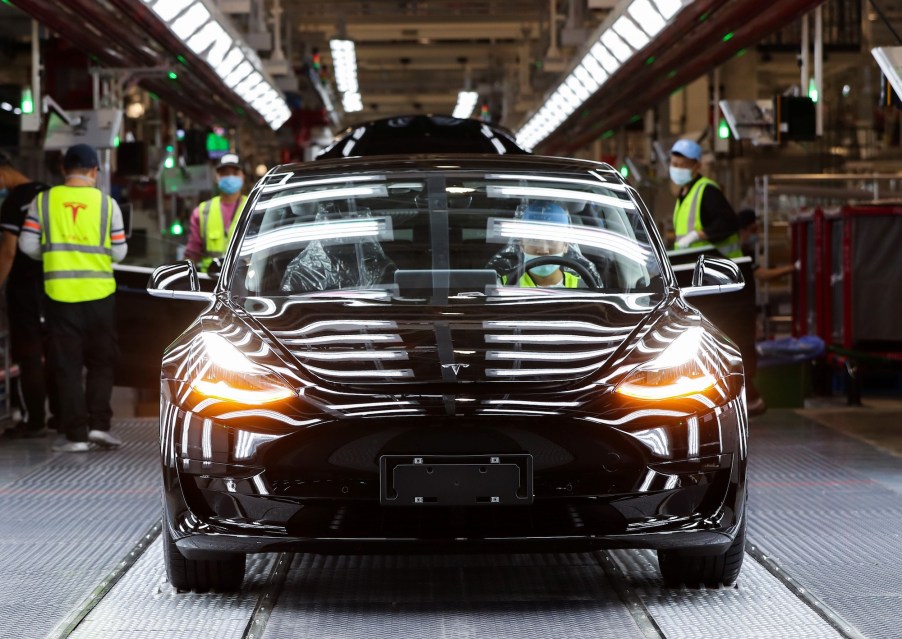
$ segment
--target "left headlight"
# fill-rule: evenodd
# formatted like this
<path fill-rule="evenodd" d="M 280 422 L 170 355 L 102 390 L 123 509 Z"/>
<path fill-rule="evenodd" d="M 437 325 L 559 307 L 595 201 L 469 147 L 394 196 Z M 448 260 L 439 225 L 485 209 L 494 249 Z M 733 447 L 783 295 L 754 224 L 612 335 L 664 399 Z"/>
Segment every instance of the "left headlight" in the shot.
<path fill-rule="evenodd" d="M 206 332 L 200 335 L 204 351 L 204 359 L 190 385 L 196 391 L 204 396 L 251 405 L 267 404 L 294 396 L 296 392 L 273 372 L 247 358 L 241 351 L 220 335 Z"/>
<path fill-rule="evenodd" d="M 616 392 L 635 398 L 649 400 L 663 400 L 687 396 L 707 390 L 715 384 L 716 379 L 700 356 L 701 340 L 706 332 L 700 326 L 687 329 L 652 360 L 632 370 L 617 387 Z"/>

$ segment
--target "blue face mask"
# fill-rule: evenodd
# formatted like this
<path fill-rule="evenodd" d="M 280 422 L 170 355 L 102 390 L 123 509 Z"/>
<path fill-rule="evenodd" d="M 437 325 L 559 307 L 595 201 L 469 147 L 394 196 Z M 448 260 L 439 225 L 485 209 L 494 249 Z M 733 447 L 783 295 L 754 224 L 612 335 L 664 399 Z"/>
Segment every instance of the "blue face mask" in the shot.
<path fill-rule="evenodd" d="M 221 193 L 225 195 L 232 195 L 238 193 L 241 189 L 243 185 L 243 178 L 240 176 L 225 176 L 218 179 L 218 187 Z"/>
<path fill-rule="evenodd" d="M 546 264 L 529 267 L 529 262 L 530 262 L 541 257 L 562 257 L 563 253 L 544 255 L 536 255 L 524 252 L 524 258 L 526 262 L 528 271 L 540 277 L 548 277 L 557 271 L 561 266 L 557 264 Z"/>
<path fill-rule="evenodd" d="M 671 166 L 669 169 L 671 180 L 677 185 L 682 187 L 692 181 L 693 173 L 692 169 L 675 167 Z"/>

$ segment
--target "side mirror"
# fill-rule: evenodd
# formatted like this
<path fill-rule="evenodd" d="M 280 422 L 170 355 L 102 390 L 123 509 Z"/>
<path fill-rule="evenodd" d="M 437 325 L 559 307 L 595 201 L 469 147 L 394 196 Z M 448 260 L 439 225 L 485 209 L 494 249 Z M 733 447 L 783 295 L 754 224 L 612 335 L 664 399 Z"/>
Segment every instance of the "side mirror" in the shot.
<path fill-rule="evenodd" d="M 147 286 L 147 290 L 149 294 L 156 297 L 200 301 L 212 301 L 215 294 L 201 290 L 198 274 L 194 263 L 186 260 L 172 264 L 164 265 L 155 269 L 151 276 Z"/>
<path fill-rule="evenodd" d="M 745 281 L 738 265 L 730 259 L 700 255 L 693 270 L 692 285 L 682 289 L 684 297 L 691 297 L 740 291 L 744 286 Z"/>

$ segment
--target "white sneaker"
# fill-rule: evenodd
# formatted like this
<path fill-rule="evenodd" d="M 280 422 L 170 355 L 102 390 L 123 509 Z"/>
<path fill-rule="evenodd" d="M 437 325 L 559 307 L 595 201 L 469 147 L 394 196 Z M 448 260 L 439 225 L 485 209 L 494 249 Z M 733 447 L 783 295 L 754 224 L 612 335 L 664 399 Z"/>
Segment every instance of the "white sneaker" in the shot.
<path fill-rule="evenodd" d="M 97 447 L 94 443 L 86 441 L 65 441 L 53 445 L 51 449 L 55 452 L 77 453 L 93 451 L 97 449 Z"/>
<path fill-rule="evenodd" d="M 96 430 L 91 430 L 88 434 L 89 441 L 101 446 L 109 448 L 114 448 L 118 447 L 123 443 L 120 439 L 108 431 Z"/>

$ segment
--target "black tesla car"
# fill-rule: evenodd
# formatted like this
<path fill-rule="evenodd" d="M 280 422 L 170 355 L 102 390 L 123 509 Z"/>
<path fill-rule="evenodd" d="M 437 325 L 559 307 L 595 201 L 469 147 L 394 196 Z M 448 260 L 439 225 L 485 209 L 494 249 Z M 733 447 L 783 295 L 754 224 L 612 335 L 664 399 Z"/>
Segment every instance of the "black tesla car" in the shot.
<path fill-rule="evenodd" d="M 374 120 L 350 127 L 338 135 L 335 141 L 317 156 L 316 160 L 335 159 L 356 156 L 435 153 L 524 154 L 529 153 L 517 144 L 513 135 L 505 129 L 475 119 L 436 114 L 414 114 L 388 117 Z"/>
<path fill-rule="evenodd" d="M 667 584 L 730 584 L 739 576 L 744 546 L 747 420 L 741 359 L 735 345 L 687 301 L 691 296 L 739 290 L 743 277 L 730 260 L 699 257 L 691 286 L 679 287 L 651 218 L 635 191 L 607 164 L 557 158 L 459 155 L 413 159 L 385 156 L 275 167 L 254 187 L 213 293 L 202 291 L 193 264 L 182 262 L 157 268 L 147 289 L 155 296 L 204 301 L 203 310 L 164 354 L 161 379 L 161 449 L 165 499 L 163 531 L 168 578 L 178 589 L 237 589 L 243 581 L 246 554 L 290 549 L 329 552 L 442 549 L 655 548 Z"/>

